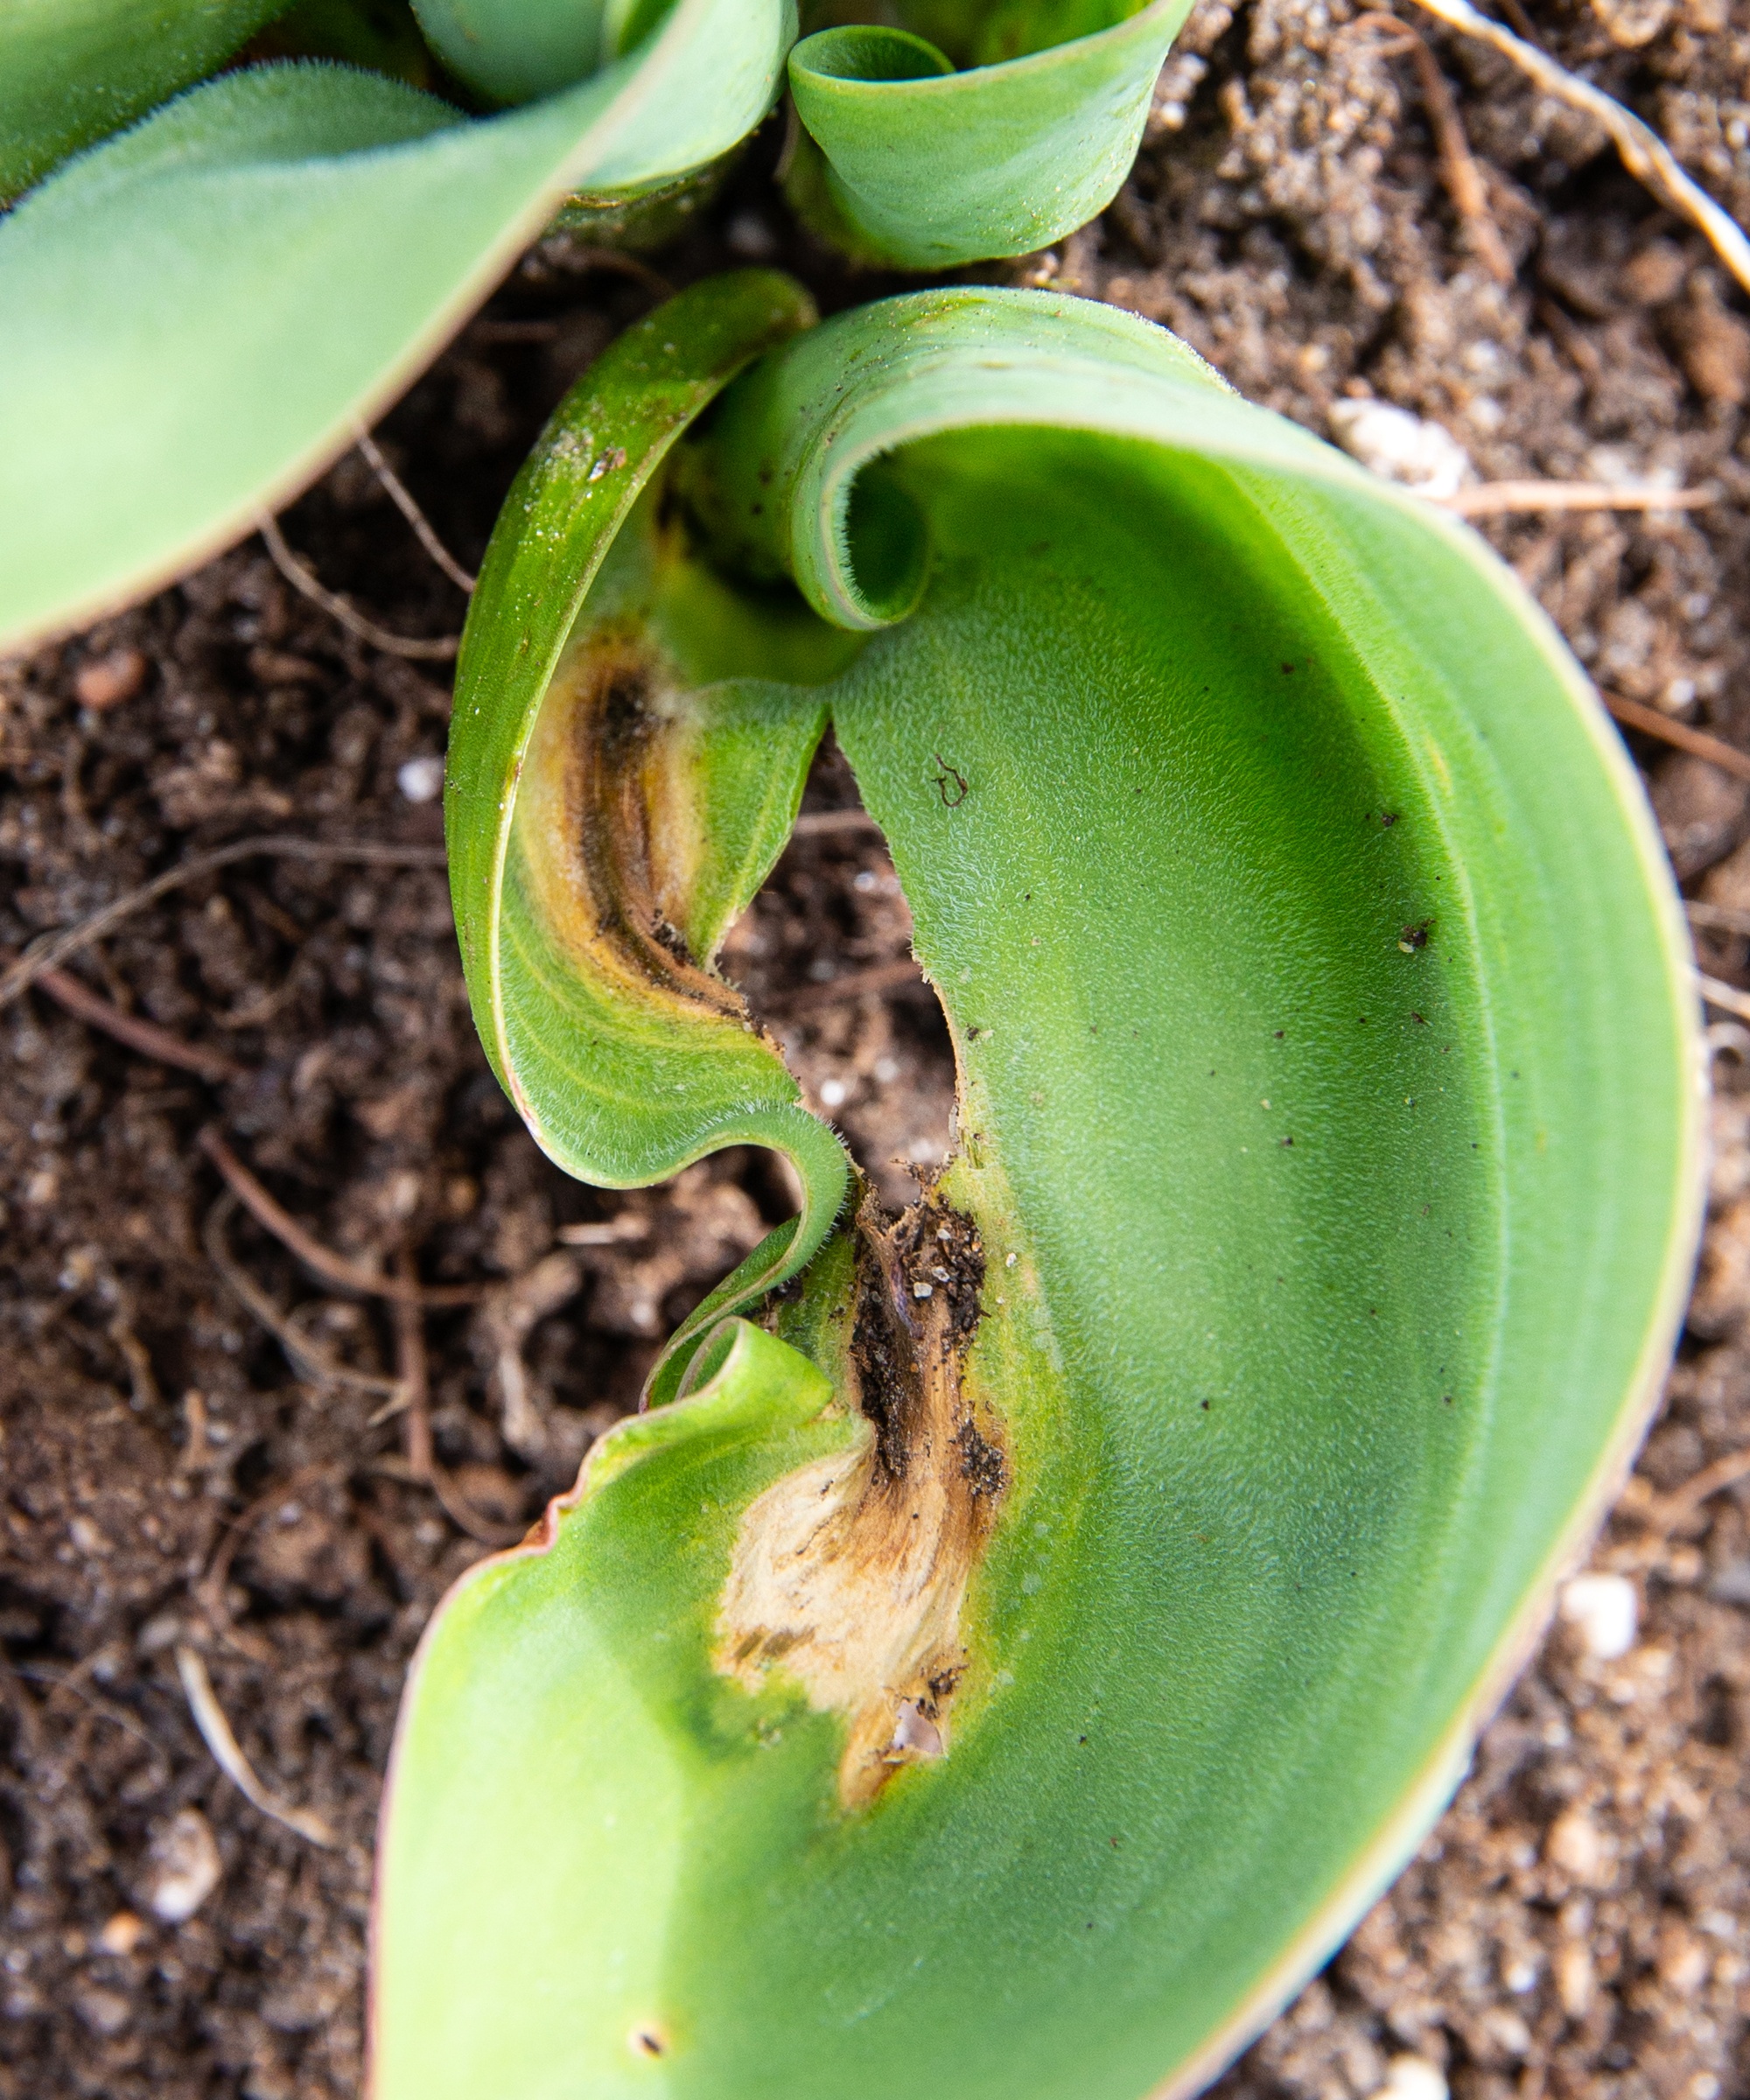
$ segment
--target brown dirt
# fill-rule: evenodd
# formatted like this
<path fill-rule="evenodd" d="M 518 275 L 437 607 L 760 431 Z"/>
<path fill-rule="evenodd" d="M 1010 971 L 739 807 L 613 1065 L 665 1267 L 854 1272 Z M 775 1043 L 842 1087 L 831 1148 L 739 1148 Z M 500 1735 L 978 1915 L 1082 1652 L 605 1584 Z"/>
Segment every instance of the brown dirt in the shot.
<path fill-rule="evenodd" d="M 521 1525 L 636 1391 L 657 1339 L 790 1203 L 761 1155 L 726 1154 L 656 1193 L 598 1196 L 545 1165 L 501 1099 L 473 1041 L 438 871 L 246 861 L 133 919 L 75 966 L 89 988 L 242 1068 L 215 1083 L 122 1048 L 38 991 L 0 1015 L 7 1269 L 0 1298 L 0 2100 L 74 2094 L 308 2100 L 356 2092 L 372 1819 L 402 1668 L 431 1604 L 482 1546 L 405 1474 L 397 1421 L 374 1421 L 398 1345 L 387 1307 L 324 1287 L 248 1219 L 228 1225 L 232 1259 L 353 1382 L 304 1377 L 220 1278 L 203 1242 L 220 1184 L 195 1138 L 211 1122 L 317 1238 L 360 1262 L 413 1258 L 425 1281 L 500 1284 L 489 1302 L 420 1316 L 435 1437 L 461 1516 L 486 1537 Z M 1690 514 L 1509 520 L 1488 528 L 1604 684 L 1749 744 L 1745 426 L 1750 346 L 1742 304 L 1698 237 L 1650 205 L 1584 122 L 1524 90 L 1496 60 L 1435 35 L 1518 275 L 1505 291 L 1481 268 L 1439 185 L 1415 71 L 1336 0 L 1203 0 L 1164 80 L 1149 145 L 1126 192 L 1098 226 L 1003 276 L 1102 295 L 1172 325 L 1249 393 L 1325 432 L 1335 402 L 1375 394 L 1442 424 L 1488 479 L 1664 474 L 1730 499 Z M 1483 1741 L 1471 1781 L 1404 1879 L 1221 2088 L 1228 2100 L 1417 2100 L 1437 2073 L 1462 2100 L 1725 2100 L 1750 2091 L 1750 1812 L 1738 1780 L 1750 1730 L 1750 1508 L 1729 1488 L 1675 1522 L 1659 1500 L 1750 1433 L 1750 1067 L 1723 1038 L 1715 1212 L 1696 1309 L 1660 1424 L 1594 1564 L 1630 1577 L 1643 1607 L 1636 1646 L 1602 1662 L 1559 1630 Z M 0 942 L 13 948 L 204 847 L 261 831 L 435 844 L 437 805 L 408 797 L 443 745 L 448 680 L 355 643 L 289 590 L 254 541 L 139 610 L 0 674 Z M 905 964 L 906 911 L 877 836 L 844 823 L 798 839 L 730 948 L 729 965 L 776 1024 L 812 1101 L 844 1126 L 891 1204 L 945 1145 L 951 1075 L 939 1015 Z M 384 442 L 452 545 L 472 564 L 520 455 L 559 391 L 649 295 L 556 242 L 538 252 L 387 424 Z M 1750 215 L 1750 0 L 1599 0 L 1532 9 L 1540 37 L 1643 110 L 1737 214 Z M 386 624 L 411 634 L 452 629 L 461 604 L 354 456 L 287 515 L 287 537 Z M 1637 739 L 1676 863 L 1693 894 L 1750 909 L 1750 788 Z M 831 304 L 869 293 L 796 238 L 770 200 L 768 133 L 690 245 L 658 261 L 676 284 L 732 259 L 788 262 Z M 177 1670 L 178 1647 L 195 1650 L 262 1779 L 337 1832 L 321 1851 L 248 1807 L 202 1747 Z M 829 755 L 809 791 L 816 811 L 851 802 L 843 764 Z M 1708 966 L 1744 982 L 1746 942 L 1709 936 Z M 210 1894 L 179 1923 L 161 1914 L 215 1872 Z"/>

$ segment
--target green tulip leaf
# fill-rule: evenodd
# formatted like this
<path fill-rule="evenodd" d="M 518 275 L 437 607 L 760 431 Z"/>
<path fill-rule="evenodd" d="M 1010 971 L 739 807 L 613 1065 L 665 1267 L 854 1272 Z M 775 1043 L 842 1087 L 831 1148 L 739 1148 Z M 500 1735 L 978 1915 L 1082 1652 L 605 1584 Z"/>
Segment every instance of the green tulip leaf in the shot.
<path fill-rule="evenodd" d="M 138 0 L 9 0 L 0 10 L 0 203 L 24 191 L 67 155 L 137 118 L 166 97 L 200 80 L 234 54 L 288 0 L 153 0 L 144 8 Z"/>
<path fill-rule="evenodd" d="M 1700 1060 L 1683 924 L 1639 787 L 1603 712 L 1549 625 L 1470 530 L 1239 397 L 1165 332 L 1108 309 L 1050 295 L 956 289 L 893 299 L 816 326 L 770 276 L 697 286 L 614 346 L 556 414 L 500 521 L 466 634 L 449 809 L 464 956 L 488 1051 L 543 1145 L 598 1180 L 648 1177 L 732 1138 L 789 1152 L 810 1192 L 782 1288 L 757 1306 L 750 1275 L 690 1324 L 642 1415 L 611 1431 L 529 1544 L 472 1571 L 430 1627 L 402 1706 L 381 1852 L 374 1986 L 375 2100 L 798 2095 L 881 2100 L 922 2077 L 949 2100 L 1117 2100 L 1195 2091 L 1326 1955 L 1420 1840 L 1634 1448 L 1672 1341 L 1698 1228 Z M 868 1194 L 822 1238 L 835 1180 L 709 956 L 771 858 L 826 718 L 892 850 L 958 1059 L 957 1143 L 947 1168 L 897 1217 Z"/>
<path fill-rule="evenodd" d="M 834 675 L 858 645 L 801 606 L 751 607 L 696 561 L 653 484 L 673 444 L 743 365 L 814 318 L 804 297 L 783 276 L 752 272 L 676 301 L 636 327 L 570 393 L 508 496 L 504 514 L 530 528 L 495 533 L 484 564 L 458 666 L 445 796 L 453 896 L 474 1016 L 495 1071 L 543 1149 L 569 1172 L 605 1186 L 648 1183 L 730 1142 L 769 1144 L 791 1158 L 808 1198 L 800 1225 L 781 1227 L 684 1331 L 666 1376 L 677 1377 L 703 1322 L 794 1273 L 830 1228 L 845 1194 L 848 1165 L 836 1138 L 804 1110 L 777 1048 L 749 1026 L 740 998 L 710 968 L 716 948 L 785 845 L 827 709 L 799 696 Z"/>
<path fill-rule="evenodd" d="M 968 55 L 962 71 L 935 42 L 906 29 L 851 24 L 808 36 L 789 56 L 789 84 L 803 130 L 788 179 L 792 200 L 819 232 L 864 259 L 930 270 L 1040 249 L 1097 215 L 1115 197 L 1136 156 L 1157 74 L 1189 10 L 1189 0 L 1153 0 L 1150 5 L 1008 6 L 967 23 L 967 9 L 914 10 L 907 24 L 925 23 Z"/>
<path fill-rule="evenodd" d="M 571 192 L 619 196 L 672 182 L 729 151 L 773 102 L 794 22 L 791 0 L 677 0 L 652 36 L 591 78 L 525 108 L 480 121 L 390 79 L 322 63 L 271 64 L 209 81 L 57 171 L 0 224 L 0 649 L 88 619 L 172 578 L 245 532 L 261 512 L 290 499 L 415 377 Z"/>
<path fill-rule="evenodd" d="M 455 74 L 492 102 L 508 105 L 530 101 L 584 78 L 634 47 L 663 12 L 663 0 L 415 0 L 424 35 Z"/>

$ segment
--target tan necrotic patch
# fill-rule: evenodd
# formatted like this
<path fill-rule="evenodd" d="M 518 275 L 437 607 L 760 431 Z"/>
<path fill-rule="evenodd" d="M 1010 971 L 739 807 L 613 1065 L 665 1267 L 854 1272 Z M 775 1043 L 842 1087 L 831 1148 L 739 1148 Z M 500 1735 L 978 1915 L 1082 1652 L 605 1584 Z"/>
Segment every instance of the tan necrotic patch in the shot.
<path fill-rule="evenodd" d="M 777 1482 L 750 1506 L 741 1526 L 718 1623 L 716 1668 L 756 1690 L 774 1668 L 802 1684 L 814 1709 L 841 1714 L 848 1731 L 839 1771 L 840 1798 L 850 1806 L 870 1801 L 899 1766 L 948 1754 L 951 1698 L 968 1660 L 958 1631 L 963 1600 L 1007 1482 L 998 1426 L 976 1407 L 962 1384 L 962 1362 L 977 1320 L 983 1254 L 969 1220 L 928 1200 L 891 1223 L 879 1218 L 871 1200 L 859 1218 L 858 1299 L 849 1378 L 868 1432 L 853 1452 L 810 1465 Z"/>
<path fill-rule="evenodd" d="M 682 1001 L 740 1018 L 743 1004 L 731 985 L 691 957 L 682 934 L 704 849 L 696 780 L 696 729 L 689 697 L 674 688 L 655 654 L 640 635 L 599 627 L 566 654 L 542 704 L 521 772 L 514 829 L 521 873 L 539 920 L 584 976 L 610 979 L 617 994 Z"/>

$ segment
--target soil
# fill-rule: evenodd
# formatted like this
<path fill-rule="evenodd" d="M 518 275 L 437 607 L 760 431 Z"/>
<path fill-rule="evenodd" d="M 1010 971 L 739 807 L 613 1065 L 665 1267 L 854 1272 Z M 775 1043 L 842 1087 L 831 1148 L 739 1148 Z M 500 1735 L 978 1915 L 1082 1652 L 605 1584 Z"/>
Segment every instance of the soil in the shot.
<path fill-rule="evenodd" d="M 359 643 L 287 584 L 254 540 L 138 609 L 0 672 L 0 942 L 13 950 L 208 847 L 264 833 L 401 846 L 405 865 L 253 857 L 168 894 L 70 966 L 86 988 L 206 1054 L 194 1071 L 126 1047 L 38 990 L 0 1013 L 6 1275 L 0 1291 L 0 2096 L 315 2100 L 358 2091 L 366 1911 L 376 1797 L 408 1653 L 447 1582 L 567 1482 L 589 1440 L 632 1403 L 658 1339 L 792 1202 L 763 1154 L 722 1154 L 658 1191 L 606 1196 L 567 1182 L 535 1152 L 484 1066 L 466 1006 L 436 844 L 448 672 Z M 1248 393 L 1326 434 L 1348 401 L 1393 402 L 1445 428 L 1485 480 L 1661 478 L 1720 494 L 1711 508 L 1491 521 L 1489 534 L 1607 689 L 1748 746 L 1750 326 L 1709 248 L 1630 181 L 1590 123 L 1530 91 L 1493 55 L 1422 25 L 1454 93 L 1515 276 L 1503 287 L 1443 186 L 1413 54 L 1343 0 L 1202 0 L 1166 71 L 1135 175 L 1103 220 L 1046 256 L 984 274 L 1107 298 L 1173 326 Z M 1659 1424 L 1592 1564 L 1633 1584 L 1636 1637 L 1612 1659 L 1563 1622 L 1480 1744 L 1472 1777 L 1407 1874 L 1219 2089 L 1227 2100 L 1725 2100 L 1750 2092 L 1750 1810 L 1739 1780 L 1750 1730 L 1750 1502 L 1732 1485 L 1689 1505 L 1675 1491 L 1750 1437 L 1750 1032 L 1719 1026 L 1714 1209 L 1698 1297 Z M 809 785 L 807 826 L 732 942 L 726 961 L 893 1206 L 947 1145 L 952 1072 L 940 1014 L 909 962 L 906 906 L 841 760 L 827 752 Z M 461 560 L 475 564 L 517 461 L 568 381 L 656 295 L 648 273 L 558 238 L 539 247 L 380 431 L 386 450 Z M 1530 0 L 1537 38 L 1643 112 L 1729 210 L 1750 219 L 1750 0 Z M 463 606 L 355 454 L 284 519 L 287 538 L 325 578 L 399 634 L 452 633 Z M 784 263 L 832 307 L 899 282 L 850 276 L 795 232 L 772 199 L 773 124 L 685 244 L 651 263 L 676 285 L 733 261 Z M 1750 910 L 1750 786 L 1636 738 L 1673 859 L 1691 896 Z M 199 1135 L 210 1125 L 314 1238 L 349 1260 L 493 1294 L 407 1313 L 323 1281 L 233 1206 Z M 263 1786 L 332 1835 L 324 1846 L 262 1814 L 221 1774 L 192 1718 L 201 1670 Z M 444 1502 L 410 1469 L 389 1382 L 424 1368 Z M 1704 934 L 1711 972 L 1750 981 L 1745 938 Z"/>

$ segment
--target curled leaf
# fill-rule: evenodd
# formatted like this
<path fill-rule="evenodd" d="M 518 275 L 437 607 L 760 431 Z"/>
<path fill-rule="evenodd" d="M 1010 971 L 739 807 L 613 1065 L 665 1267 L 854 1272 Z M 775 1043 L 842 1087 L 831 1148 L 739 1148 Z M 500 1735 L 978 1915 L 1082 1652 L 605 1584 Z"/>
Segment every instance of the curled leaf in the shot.
<path fill-rule="evenodd" d="M 788 60 L 790 88 L 804 131 L 788 181 L 793 200 L 822 234 L 868 259 L 930 270 L 1040 249 L 1096 216 L 1115 197 L 1136 156 L 1154 83 L 1190 0 L 1157 0 L 1140 7 L 1121 4 L 993 9 L 974 35 L 961 35 L 972 57 L 963 71 L 928 38 L 906 29 L 860 24 L 823 30 L 797 44 Z"/>
<path fill-rule="evenodd" d="M 1681 1305 L 1698 1219 L 1698 1060 L 1682 926 L 1641 792 L 1595 699 L 1544 619 L 1470 531 L 1242 399 L 1161 331 L 1073 298 L 967 290 L 914 295 L 807 328 L 769 277 L 697 286 L 603 361 L 506 511 L 469 623 L 470 699 L 451 805 L 458 906 L 484 1033 L 543 1141 L 575 1127 L 577 1165 L 630 1178 L 737 1136 L 720 1103 L 768 1054 L 728 1011 L 674 1003 L 774 848 L 759 808 L 793 808 L 800 753 L 828 715 L 893 853 L 960 1063 L 956 1155 L 902 1217 L 864 1200 L 752 1320 L 693 1322 L 665 1390 L 689 1396 L 611 1432 L 536 1549 L 477 1570 L 430 1628 L 403 1707 L 382 1856 L 375 1985 L 377 2096 L 564 2092 L 885 2095 L 919 2075 L 951 2096 L 1193 2092 L 1330 1950 L 1430 1823 L 1645 1424 Z M 547 800 L 545 920 L 603 926 L 592 864 L 639 808 L 682 841 L 673 894 L 683 945 L 540 948 L 511 898 L 532 796 Z M 644 680 L 604 797 L 556 786 L 576 777 L 575 693 L 626 661 Z M 641 463 L 598 527 L 537 499 L 581 416 L 590 454 Z M 693 1074 L 670 1110 L 626 1060 L 668 1056 L 684 1019 Z M 714 742 L 759 708 L 763 741 L 718 776 Z M 797 1144 L 772 1060 L 764 1143 Z M 514 1029 L 570 1046 L 544 1069 L 507 1051 Z M 670 724 L 708 755 L 670 765 Z"/>

